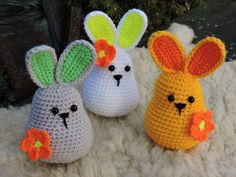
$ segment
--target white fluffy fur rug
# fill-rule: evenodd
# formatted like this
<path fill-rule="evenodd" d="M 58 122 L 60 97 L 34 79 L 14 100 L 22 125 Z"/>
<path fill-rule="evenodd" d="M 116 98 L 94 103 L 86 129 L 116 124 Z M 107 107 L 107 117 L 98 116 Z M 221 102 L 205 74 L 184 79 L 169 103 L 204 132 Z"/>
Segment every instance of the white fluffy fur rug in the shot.
<path fill-rule="evenodd" d="M 30 109 L 30 105 L 18 108 L 0 109 L 0 177 L 44 177 L 55 176 L 62 177 L 66 176 L 73 177 L 236 177 L 236 78 L 236 62 L 226 63 L 215 73 L 202 81 L 206 100 L 209 109 L 214 110 L 214 118 L 217 126 L 215 132 L 210 135 L 209 140 L 201 144 L 196 148 L 186 152 L 166 150 L 156 145 L 145 135 L 143 127 L 143 116 L 148 102 L 152 95 L 152 89 L 159 70 L 147 54 L 147 49 L 142 49 L 135 49 L 130 52 L 134 60 L 136 71 L 136 77 L 139 87 L 141 99 L 139 104 L 135 111 L 123 118 L 110 119 L 97 116 L 93 114 L 89 113 L 95 132 L 94 144 L 92 150 L 88 155 L 77 161 L 70 164 L 62 165 L 56 165 L 43 163 L 39 162 L 33 163 L 27 160 L 25 155 L 18 150 L 18 144 L 24 133 L 24 128 Z"/>

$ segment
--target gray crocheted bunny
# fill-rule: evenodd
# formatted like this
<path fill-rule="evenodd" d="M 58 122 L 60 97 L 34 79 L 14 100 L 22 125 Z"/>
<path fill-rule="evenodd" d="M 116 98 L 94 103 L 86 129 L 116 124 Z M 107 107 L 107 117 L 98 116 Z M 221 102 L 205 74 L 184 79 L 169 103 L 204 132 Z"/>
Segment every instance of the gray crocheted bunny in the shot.
<path fill-rule="evenodd" d="M 29 159 L 34 161 L 40 159 L 47 162 L 54 163 L 69 163 L 79 158 L 88 152 L 92 143 L 92 127 L 83 105 L 81 97 L 77 90 L 73 87 L 72 83 L 82 80 L 87 73 L 91 70 L 95 63 L 96 56 L 95 51 L 92 45 L 86 41 L 78 40 L 72 43 L 65 49 L 60 57 L 58 63 L 55 50 L 48 46 L 41 46 L 35 47 L 28 51 L 26 57 L 26 63 L 27 69 L 33 81 L 40 87 L 36 92 L 33 98 L 32 107 L 29 119 L 27 123 L 27 132 L 20 144 L 20 149 L 28 154 Z"/>

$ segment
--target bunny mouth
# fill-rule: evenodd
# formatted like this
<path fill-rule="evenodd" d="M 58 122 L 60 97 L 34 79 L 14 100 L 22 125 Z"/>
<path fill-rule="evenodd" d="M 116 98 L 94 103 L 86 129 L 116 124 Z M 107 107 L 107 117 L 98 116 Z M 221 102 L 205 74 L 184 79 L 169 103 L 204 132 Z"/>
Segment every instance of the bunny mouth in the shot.
<path fill-rule="evenodd" d="M 176 103 L 175 106 L 178 110 L 179 115 L 181 115 L 182 111 L 186 106 L 186 104 L 180 103 Z"/>
<path fill-rule="evenodd" d="M 63 123 L 66 129 L 67 128 L 68 129 L 67 121 L 65 120 L 69 117 L 69 113 L 68 112 L 66 113 L 62 113 L 58 115 L 63 119 Z"/>
<path fill-rule="evenodd" d="M 117 82 L 117 86 L 121 85 L 120 84 L 120 81 L 123 76 L 121 75 L 113 75 L 113 77 Z"/>

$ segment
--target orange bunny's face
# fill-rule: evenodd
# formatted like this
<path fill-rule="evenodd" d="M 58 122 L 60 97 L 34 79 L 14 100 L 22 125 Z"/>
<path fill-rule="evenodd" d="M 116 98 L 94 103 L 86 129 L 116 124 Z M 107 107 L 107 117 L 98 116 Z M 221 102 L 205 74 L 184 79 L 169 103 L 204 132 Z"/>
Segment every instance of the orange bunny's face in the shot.
<path fill-rule="evenodd" d="M 207 112 L 205 105 L 201 86 L 198 78 L 205 77 L 211 73 L 224 62 L 225 54 L 224 44 L 218 38 L 209 37 L 199 42 L 192 51 L 188 57 L 186 57 L 183 48 L 178 40 L 171 34 L 165 31 L 161 31 L 153 34 L 149 40 L 149 51 L 154 61 L 163 71 L 157 79 L 154 91 L 153 97 L 147 109 L 145 116 L 145 131 L 152 140 L 161 146 L 172 149 L 188 149 L 196 145 L 201 141 L 207 139 L 207 134 L 214 129 L 213 125 L 211 121 L 211 114 Z"/>

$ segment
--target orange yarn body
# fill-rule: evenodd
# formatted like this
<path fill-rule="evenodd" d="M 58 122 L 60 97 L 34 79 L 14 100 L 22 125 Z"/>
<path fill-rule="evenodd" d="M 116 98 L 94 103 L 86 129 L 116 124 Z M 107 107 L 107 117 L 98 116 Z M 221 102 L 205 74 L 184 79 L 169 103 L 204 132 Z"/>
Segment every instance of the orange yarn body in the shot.
<path fill-rule="evenodd" d="M 197 145 L 200 141 L 193 139 L 189 133 L 189 129 L 191 122 L 191 117 L 192 113 L 203 111 L 206 111 L 205 103 L 203 98 L 201 86 L 198 80 L 188 75 L 181 73 L 161 74 L 156 83 L 153 97 L 147 109 L 145 116 L 144 124 L 146 132 L 153 141 L 158 144 L 164 147 L 171 149 L 188 149 L 192 147 Z M 183 109 L 180 116 L 178 110 L 175 106 L 175 103 L 181 103 L 179 102 L 187 104 L 184 110 Z M 170 103 L 166 97 L 171 94 L 175 94 L 175 101 Z M 195 96 L 195 103 L 192 104 L 188 102 L 188 96 Z"/>
<path fill-rule="evenodd" d="M 144 123 L 144 127 L 147 134 L 153 141 L 162 146 L 171 149 L 189 149 L 208 138 L 208 134 L 214 129 L 214 125 L 212 121 L 212 112 L 207 112 L 199 79 L 208 75 L 215 71 L 224 61 L 225 57 L 225 48 L 223 43 L 218 39 L 213 37 L 209 37 L 199 42 L 192 50 L 187 57 L 182 46 L 175 36 L 168 32 L 164 31 L 158 31 L 160 32 L 153 33 L 149 40 L 148 47 L 150 54 L 157 65 L 162 71 L 162 73 L 157 80 L 154 91 L 153 97 L 146 111 Z"/>

